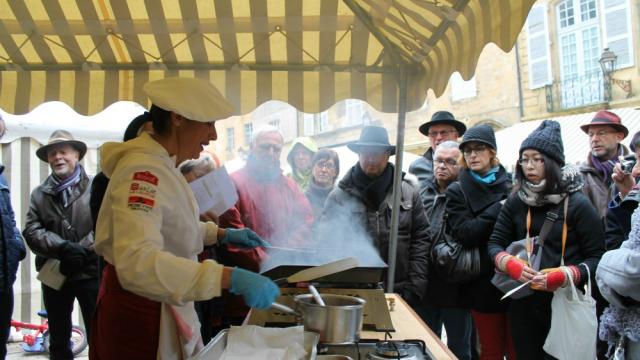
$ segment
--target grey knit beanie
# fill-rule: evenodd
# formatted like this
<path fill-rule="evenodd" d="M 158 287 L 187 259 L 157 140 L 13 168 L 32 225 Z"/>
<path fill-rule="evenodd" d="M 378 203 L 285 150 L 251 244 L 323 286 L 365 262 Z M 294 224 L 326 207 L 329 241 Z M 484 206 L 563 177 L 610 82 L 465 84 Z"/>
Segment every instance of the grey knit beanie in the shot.
<path fill-rule="evenodd" d="M 519 156 L 521 157 L 524 150 L 529 149 L 533 149 L 538 151 L 550 158 L 558 162 L 561 166 L 565 166 L 565 158 L 560 125 L 558 122 L 551 120 L 544 120 L 522 143 L 519 152 Z"/>

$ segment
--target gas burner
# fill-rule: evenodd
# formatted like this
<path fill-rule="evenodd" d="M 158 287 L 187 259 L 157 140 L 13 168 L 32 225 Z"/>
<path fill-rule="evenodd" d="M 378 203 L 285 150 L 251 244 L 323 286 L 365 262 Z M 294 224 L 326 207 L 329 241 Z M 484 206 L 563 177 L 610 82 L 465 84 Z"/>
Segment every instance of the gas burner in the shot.
<path fill-rule="evenodd" d="M 415 350 L 415 346 L 401 341 L 383 341 L 375 343 L 375 350 L 368 354 L 368 359 L 373 360 L 386 360 L 393 359 L 412 360 L 421 359 L 416 355 L 418 355 Z"/>

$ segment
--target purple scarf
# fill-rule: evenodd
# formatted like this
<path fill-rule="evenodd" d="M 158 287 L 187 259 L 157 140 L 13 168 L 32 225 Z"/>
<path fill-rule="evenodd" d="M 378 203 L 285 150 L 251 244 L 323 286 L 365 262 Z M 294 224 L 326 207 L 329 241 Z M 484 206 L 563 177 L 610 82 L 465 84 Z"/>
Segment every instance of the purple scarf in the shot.
<path fill-rule="evenodd" d="M 592 154 L 591 155 L 591 161 L 594 167 L 598 172 L 598 173 L 602 174 L 604 182 L 608 185 L 610 185 L 612 181 L 611 177 L 615 164 L 619 162 L 619 156 L 623 156 L 623 150 L 621 146 L 618 146 L 618 151 L 617 155 L 613 158 L 605 161 L 601 161 L 601 160 Z"/>
<path fill-rule="evenodd" d="M 62 180 L 61 180 L 56 176 L 52 174 L 52 179 L 55 186 L 54 193 L 61 196 L 62 203 L 65 208 L 69 205 L 68 201 L 71 195 L 72 188 L 81 181 L 81 177 L 82 169 L 80 164 L 77 164 L 75 169 L 73 173 L 68 177 Z"/>

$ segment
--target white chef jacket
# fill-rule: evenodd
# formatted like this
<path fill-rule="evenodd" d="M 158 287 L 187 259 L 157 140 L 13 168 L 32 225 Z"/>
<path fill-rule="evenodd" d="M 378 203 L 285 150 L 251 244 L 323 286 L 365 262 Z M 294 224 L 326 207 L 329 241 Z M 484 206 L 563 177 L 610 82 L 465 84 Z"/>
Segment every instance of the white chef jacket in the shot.
<path fill-rule="evenodd" d="M 162 302 L 158 359 L 172 359 L 180 357 L 180 350 L 185 358 L 197 351 L 196 343 L 191 344 L 176 335 L 176 315 L 190 327 L 191 332 L 199 338 L 199 325 L 192 301 L 206 300 L 220 295 L 223 266 L 209 259 L 199 264 L 197 257 L 205 245 L 211 245 L 217 242 L 217 224 L 209 222 L 205 223 L 199 221 L 199 210 L 193 194 L 188 184 L 176 167 L 175 161 L 160 144 L 145 132 L 137 138 L 124 143 L 105 143 L 101 153 L 103 171 L 110 181 L 101 206 L 96 227 L 95 250 L 114 266 L 121 285 L 124 289 L 152 300 Z"/>

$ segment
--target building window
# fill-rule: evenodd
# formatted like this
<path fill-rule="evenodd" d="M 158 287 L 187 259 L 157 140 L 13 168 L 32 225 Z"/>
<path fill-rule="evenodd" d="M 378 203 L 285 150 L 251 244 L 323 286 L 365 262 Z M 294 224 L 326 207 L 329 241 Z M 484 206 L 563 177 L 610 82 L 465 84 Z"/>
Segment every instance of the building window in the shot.
<path fill-rule="evenodd" d="M 451 91 L 451 100 L 454 101 L 475 97 L 477 94 L 475 77 L 472 77 L 469 81 L 464 81 L 459 73 L 455 71 L 452 75 L 450 79 Z"/>
<path fill-rule="evenodd" d="M 358 100 L 354 100 L 348 99 L 345 103 L 346 108 L 345 115 L 346 118 L 344 123 L 348 126 L 354 126 L 359 125 L 363 123 L 364 105 L 362 101 Z"/>
<path fill-rule="evenodd" d="M 248 123 L 244 124 L 244 137 L 245 145 L 249 145 L 251 143 L 253 128 L 252 123 Z"/>
<path fill-rule="evenodd" d="M 233 152 L 234 146 L 235 146 L 234 141 L 234 128 L 227 128 L 226 131 L 226 151 L 229 152 Z"/>
<path fill-rule="evenodd" d="M 596 0 L 566 0 L 558 5 L 559 28 L 558 35 L 559 40 L 560 76 L 560 100 L 562 108 L 573 108 L 604 101 L 602 87 L 602 75 L 598 60 L 601 52 L 600 29 L 597 4 Z M 574 8 L 580 10 L 579 16 L 575 16 Z"/>
<path fill-rule="evenodd" d="M 319 131 L 320 133 L 325 132 L 330 130 L 328 113 L 325 111 L 319 114 L 318 113 Z"/>
<path fill-rule="evenodd" d="M 304 113 L 303 116 L 303 131 L 305 136 L 310 136 L 314 135 L 315 131 L 315 119 L 314 114 L 310 114 Z"/>
<path fill-rule="evenodd" d="M 269 120 L 268 124 L 277 128 L 280 129 L 280 120 L 278 119 L 270 121 Z"/>

